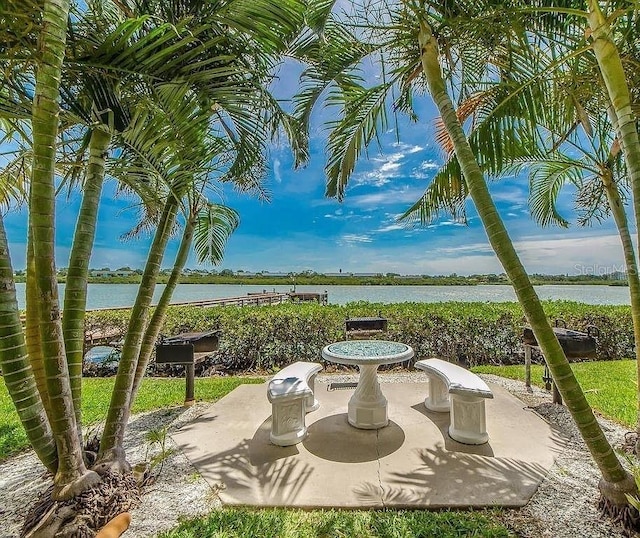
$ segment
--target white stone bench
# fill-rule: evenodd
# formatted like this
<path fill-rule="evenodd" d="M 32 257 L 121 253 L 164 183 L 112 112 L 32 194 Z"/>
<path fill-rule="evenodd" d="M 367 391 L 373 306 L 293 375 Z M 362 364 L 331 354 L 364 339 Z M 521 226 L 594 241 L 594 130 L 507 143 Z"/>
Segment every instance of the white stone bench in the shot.
<path fill-rule="evenodd" d="M 485 382 L 477 375 L 452 363 L 438 359 L 427 359 L 415 362 L 415 367 L 426 372 L 429 378 L 428 395 L 424 402 L 427 409 L 438 412 L 450 412 L 449 436 L 460 443 L 477 445 L 486 443 L 489 437 L 486 428 L 485 398 L 493 398 L 493 394 Z"/>
<path fill-rule="evenodd" d="M 270 438 L 272 443 L 281 446 L 287 446 L 299 443 L 305 438 L 307 431 L 305 423 L 305 414 L 318 409 L 319 404 L 314 395 L 314 384 L 317 373 L 323 369 L 319 363 L 297 362 L 285 367 L 270 380 L 268 385 L 267 396 L 272 405 L 272 424 Z"/>

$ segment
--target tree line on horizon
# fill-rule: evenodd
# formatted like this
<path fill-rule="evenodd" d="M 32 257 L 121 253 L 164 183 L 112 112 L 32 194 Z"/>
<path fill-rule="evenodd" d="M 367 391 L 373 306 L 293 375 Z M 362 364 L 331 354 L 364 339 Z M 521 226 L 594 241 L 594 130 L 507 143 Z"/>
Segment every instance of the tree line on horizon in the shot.
<path fill-rule="evenodd" d="M 183 269 L 180 278 L 180 284 L 198 283 L 203 284 L 230 284 L 239 283 L 243 284 L 310 285 L 382 285 L 464 285 L 487 284 L 510 284 L 508 277 L 505 273 L 497 274 L 493 273 L 464 275 L 453 273 L 446 275 L 404 275 L 397 273 L 383 273 L 364 275 L 345 272 L 339 276 L 306 270 L 301 272 L 293 272 L 274 274 L 268 272 L 254 273 L 241 270 L 234 271 L 229 269 L 216 270 L 196 269 Z M 625 273 L 616 272 L 600 274 L 553 274 L 533 273 L 529 275 L 534 284 L 586 284 L 627 285 Z M 99 269 L 89 269 L 87 283 L 139 283 L 143 274 L 143 270 L 124 267 L 113 270 L 107 267 Z M 166 283 L 173 270 L 168 268 L 159 270 L 157 283 Z M 66 282 L 67 268 L 59 268 L 57 272 L 58 281 L 62 283 Z M 19 270 L 14 273 L 15 282 L 26 282 L 26 272 Z"/>

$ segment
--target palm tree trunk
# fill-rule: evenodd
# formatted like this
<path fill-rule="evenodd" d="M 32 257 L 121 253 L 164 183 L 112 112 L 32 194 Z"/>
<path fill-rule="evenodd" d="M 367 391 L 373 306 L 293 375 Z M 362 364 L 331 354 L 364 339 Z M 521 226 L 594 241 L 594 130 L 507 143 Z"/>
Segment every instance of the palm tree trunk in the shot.
<path fill-rule="evenodd" d="M 640 342 L 640 281 L 636 257 L 625 211 L 617 186 L 610 177 L 603 177 L 603 181 L 608 200 L 619 234 L 622 243 L 630 294 L 631 310 L 635 342 Z M 637 435 L 635 452 L 639 455 L 640 445 L 640 389 L 636 383 L 636 393 L 638 411 L 636 429 Z M 637 379 L 640 379 L 640 346 L 636 345 L 635 349 L 637 372 Z"/>
<path fill-rule="evenodd" d="M 9 250 L 2 217 L 0 213 L 0 369 L 9 394 L 30 442 L 40 460 L 50 472 L 55 473 L 57 469 L 57 457 L 56 446 L 28 358 L 18 307 Z"/>
<path fill-rule="evenodd" d="M 27 305 L 27 309 L 38 309 L 39 333 L 49 396 L 48 406 L 52 417 L 51 425 L 57 448 L 58 466 L 54 481 L 54 497 L 61 499 L 68 498 L 96 482 L 100 478 L 85 468 L 81 446 L 78 437 L 62 333 L 55 264 L 55 239 L 54 235 L 55 193 L 54 180 L 59 107 L 58 102 L 61 73 L 65 50 L 66 34 L 69 5 L 69 0 L 45 0 L 40 45 L 41 55 L 37 70 L 32 114 L 33 162 L 29 205 L 30 211 L 30 223 L 33 234 L 33 250 L 37 257 L 35 268 L 37 304 Z"/>
<path fill-rule="evenodd" d="M 603 497 L 616 506 L 625 508 L 629 506 L 625 493 L 637 493 L 635 482 L 629 473 L 625 471 L 601 429 L 567 360 L 524 268 L 520 261 L 505 227 L 492 199 L 480 168 L 470 147 L 446 88 L 439 63 L 437 42 L 425 20 L 421 20 L 418 38 L 421 50 L 422 64 L 430 92 L 450 137 L 469 190 L 492 247 L 510 279 L 518 299 L 530 324 L 557 386 L 587 446 L 603 476 L 600 487 Z"/>
<path fill-rule="evenodd" d="M 632 187 L 636 222 L 640 222 L 640 140 L 637 128 L 637 119 L 631 107 L 631 96 L 620 54 L 610 34 L 610 25 L 601 10 L 599 4 L 596 0 L 588 0 L 589 14 L 588 18 L 592 34 L 592 47 L 608 92 L 617 120 L 617 132 L 624 156 L 628 174 Z M 638 232 L 640 238 L 640 228 Z"/>
<path fill-rule="evenodd" d="M 640 145 L 635 116 L 631 108 L 631 98 L 622 62 L 617 48 L 610 34 L 610 27 L 597 2 L 589 0 L 589 20 L 593 41 L 593 49 L 611 101 L 609 115 L 621 145 L 629 178 L 632 186 L 634 212 L 636 223 L 640 222 Z M 623 237 L 621 232 L 630 292 L 637 364 L 637 378 L 640 383 L 640 278 L 638 274 L 635 252 L 630 238 Z M 619 230 L 618 219 L 624 216 L 625 230 L 629 233 L 626 216 L 618 195 L 618 200 L 610 200 L 610 205 Z M 636 429 L 637 437 L 635 451 L 640 454 L 640 384 L 636 383 L 637 391 L 638 412 Z M 623 215 L 616 216 L 618 205 Z M 637 232 L 640 240 L 640 228 Z M 608 197 L 609 189 L 606 185 Z"/>
<path fill-rule="evenodd" d="M 133 387 L 141 345 L 148 321 L 151 302 L 162 260 L 177 214 L 177 200 L 171 194 L 165 204 L 162 216 L 154 237 L 149 253 L 135 303 L 132 309 L 112 396 L 98 455 L 99 469 L 104 470 L 111 468 L 120 469 L 128 469 L 123 446 L 124 434 L 130 413 Z"/>
<path fill-rule="evenodd" d="M 25 318 L 25 332 L 26 348 L 29 360 L 38 390 L 42 401 L 45 402 L 45 409 L 49 409 L 46 404 L 49 400 L 49 396 L 46 384 L 46 375 L 44 369 L 44 363 L 40 344 L 39 329 L 39 322 L 38 309 L 34 307 L 26 309 Z M 33 240 L 31 228 L 29 226 L 27 237 L 27 256 L 26 279 L 26 305 L 37 305 L 37 294 L 35 274 L 35 256 L 33 250 Z"/>
<path fill-rule="evenodd" d="M 640 278 L 636 256 L 628 223 L 627 215 L 617 185 L 613 184 L 612 174 L 608 173 L 603 180 L 609 203 L 622 243 L 630 295 L 631 308 L 635 342 L 640 342 Z M 637 415 L 635 453 L 640 456 L 640 385 L 636 382 Z M 611 105 L 608 109 L 608 115 L 615 132 L 618 132 L 618 123 L 615 111 Z M 636 345 L 635 349 L 636 359 L 637 381 L 640 381 L 640 346 Z"/>
<path fill-rule="evenodd" d="M 144 375 L 153 350 L 161 329 L 168 307 L 185 265 L 187 261 L 189 252 L 192 244 L 196 221 L 195 218 L 189 218 L 186 223 L 181 241 L 171 273 L 158 303 L 155 308 L 148 326 L 145 333 L 139 356 L 133 388 L 132 401 L 134 400 L 138 389 Z"/>
<path fill-rule="evenodd" d="M 84 344 L 84 327 L 86 304 L 88 271 L 95 235 L 97 216 L 104 178 L 106 154 L 111 141 L 111 133 L 97 127 L 93 129 L 89 144 L 89 159 L 83 191 L 83 198 L 76 226 L 69 262 L 64 298 L 62 325 L 69 374 L 79 436 L 82 440 L 81 394 L 82 370 Z"/>

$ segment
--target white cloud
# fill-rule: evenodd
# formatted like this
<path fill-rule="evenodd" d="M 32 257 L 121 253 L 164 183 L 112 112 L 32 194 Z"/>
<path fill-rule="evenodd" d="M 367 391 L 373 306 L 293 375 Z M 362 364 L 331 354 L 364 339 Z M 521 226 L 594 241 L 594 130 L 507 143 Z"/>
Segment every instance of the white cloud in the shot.
<path fill-rule="evenodd" d="M 347 244 L 370 243 L 374 240 L 368 235 L 364 234 L 360 235 L 354 234 L 344 234 L 338 241 L 339 244 Z"/>
<path fill-rule="evenodd" d="M 365 172 L 358 173 L 353 176 L 352 181 L 354 185 L 372 185 L 378 187 L 384 186 L 393 179 L 402 176 L 401 170 L 404 164 L 405 158 L 409 155 L 422 151 L 424 148 L 416 145 L 412 146 L 404 144 L 395 144 L 394 147 L 397 147 L 400 151 L 371 159 L 368 161 L 377 165 L 375 169 Z"/>
<path fill-rule="evenodd" d="M 427 228 L 431 229 L 435 229 L 440 227 L 459 226 L 463 227 L 467 225 L 463 222 L 454 221 L 450 220 L 443 220 L 445 221 L 441 221 L 433 223 L 428 225 Z"/>
<path fill-rule="evenodd" d="M 440 168 L 440 164 L 430 160 L 428 161 L 424 161 L 414 168 L 410 176 L 415 179 L 427 179 L 433 177 L 433 172 Z"/>
<path fill-rule="evenodd" d="M 325 218 L 334 219 L 341 219 L 344 213 L 342 208 L 337 208 L 333 213 L 329 213 L 324 215 Z"/>
<path fill-rule="evenodd" d="M 273 168 L 274 178 L 277 183 L 282 183 L 281 168 L 281 161 L 277 158 L 275 158 L 273 162 Z"/>
<path fill-rule="evenodd" d="M 328 213 L 324 215 L 324 218 L 336 220 L 341 221 L 358 221 L 371 219 L 373 215 L 367 214 L 358 214 L 352 211 L 345 213 L 341 208 L 333 213 Z"/>
<path fill-rule="evenodd" d="M 502 268 L 480 227 L 464 229 L 449 227 L 445 236 L 434 230 L 419 229 L 420 234 L 407 241 L 410 230 L 396 236 L 382 233 L 372 235 L 379 231 L 374 225 L 369 231 L 360 229 L 336 236 L 327 236 L 308 232 L 292 234 L 286 237 L 232 236 L 225 259 L 225 266 L 249 270 L 294 271 L 309 268 L 321 272 L 335 272 L 339 266 L 345 270 L 357 272 L 397 272 L 403 274 L 457 274 L 503 273 Z M 528 273 L 556 274 L 598 273 L 621 268 L 623 261 L 619 240 L 616 234 L 589 235 L 563 230 L 554 235 L 530 235 L 519 238 L 514 244 Z M 378 229 L 393 226 L 393 222 L 383 221 Z M 259 255 L 255 249 L 256 243 L 260 245 Z M 129 264 L 128 259 L 117 266 Z"/>
<path fill-rule="evenodd" d="M 399 230 L 404 230 L 405 228 L 404 226 L 400 224 L 394 223 L 395 224 L 390 224 L 377 229 L 376 232 L 380 232 L 382 233 L 394 231 Z"/>
<path fill-rule="evenodd" d="M 525 187 L 521 189 L 511 186 L 501 186 L 498 188 L 492 188 L 491 194 L 494 202 L 506 202 L 512 204 L 510 208 L 511 210 L 520 208 L 527 205 L 528 201 L 528 193 Z"/>
<path fill-rule="evenodd" d="M 411 145 L 401 142 L 396 142 L 391 145 L 406 153 L 411 154 L 419 152 L 424 150 L 425 148 L 421 146 L 417 145 Z"/>
<path fill-rule="evenodd" d="M 434 248 L 434 254 L 448 257 L 453 256 L 459 256 L 462 254 L 471 253 L 477 255 L 486 255 L 494 252 L 488 242 L 475 242 L 477 243 L 472 243 L 455 246 L 445 246 Z"/>
<path fill-rule="evenodd" d="M 348 199 L 349 203 L 358 207 L 364 208 L 372 206 L 385 206 L 402 203 L 403 204 L 412 204 L 418 200 L 423 194 L 423 189 L 415 188 L 403 187 L 405 188 L 395 190 L 387 189 L 383 192 L 379 192 L 370 194 L 353 196 Z"/>
<path fill-rule="evenodd" d="M 623 265 L 623 255 L 619 236 L 615 234 L 608 234 L 604 235 L 589 235 L 569 237 L 532 237 L 525 240 L 520 239 L 513 244 L 516 248 L 529 272 L 549 272 L 544 268 L 550 266 L 563 267 L 558 272 L 574 274 L 587 272 L 594 268 L 610 268 L 610 272 L 620 269 Z"/>

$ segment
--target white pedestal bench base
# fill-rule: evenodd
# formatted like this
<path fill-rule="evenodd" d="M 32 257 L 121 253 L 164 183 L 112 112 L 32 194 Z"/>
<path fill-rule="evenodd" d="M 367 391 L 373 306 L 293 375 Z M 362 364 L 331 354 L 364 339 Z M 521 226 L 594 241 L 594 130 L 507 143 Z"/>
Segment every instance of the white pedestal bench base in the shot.
<path fill-rule="evenodd" d="M 438 359 L 416 361 L 415 367 L 425 371 L 428 376 L 428 394 L 425 400 L 425 406 L 429 411 L 444 412 L 450 412 L 449 436 L 454 440 L 464 444 L 479 445 L 488 442 L 489 437 L 486 428 L 485 398 L 493 398 L 492 392 L 483 380 L 471 372 L 454 364 Z"/>
<path fill-rule="evenodd" d="M 476 445 L 487 443 L 489 438 L 486 428 L 485 398 L 455 394 L 451 394 L 450 420 L 449 433 L 450 437 L 456 441 L 466 444 Z"/>
<path fill-rule="evenodd" d="M 270 435 L 270 439 L 273 444 L 280 446 L 288 446 L 296 444 L 300 442 L 306 437 L 307 431 L 305 420 L 305 402 L 304 398 L 298 398 L 288 402 L 272 403 L 272 426 Z"/>
<path fill-rule="evenodd" d="M 428 380 L 428 394 L 424 402 L 427 409 L 437 412 L 450 412 L 450 403 L 448 387 L 443 381 L 436 377 L 430 377 Z"/>
<path fill-rule="evenodd" d="M 268 385 L 267 396 L 272 405 L 272 423 L 270 437 L 272 443 L 279 446 L 290 446 L 300 442 L 306 437 L 307 431 L 305 420 L 305 414 L 318 409 L 319 404 L 314 395 L 314 384 L 316 375 L 323 368 L 319 363 L 297 362 L 286 367 L 275 375 Z"/>

